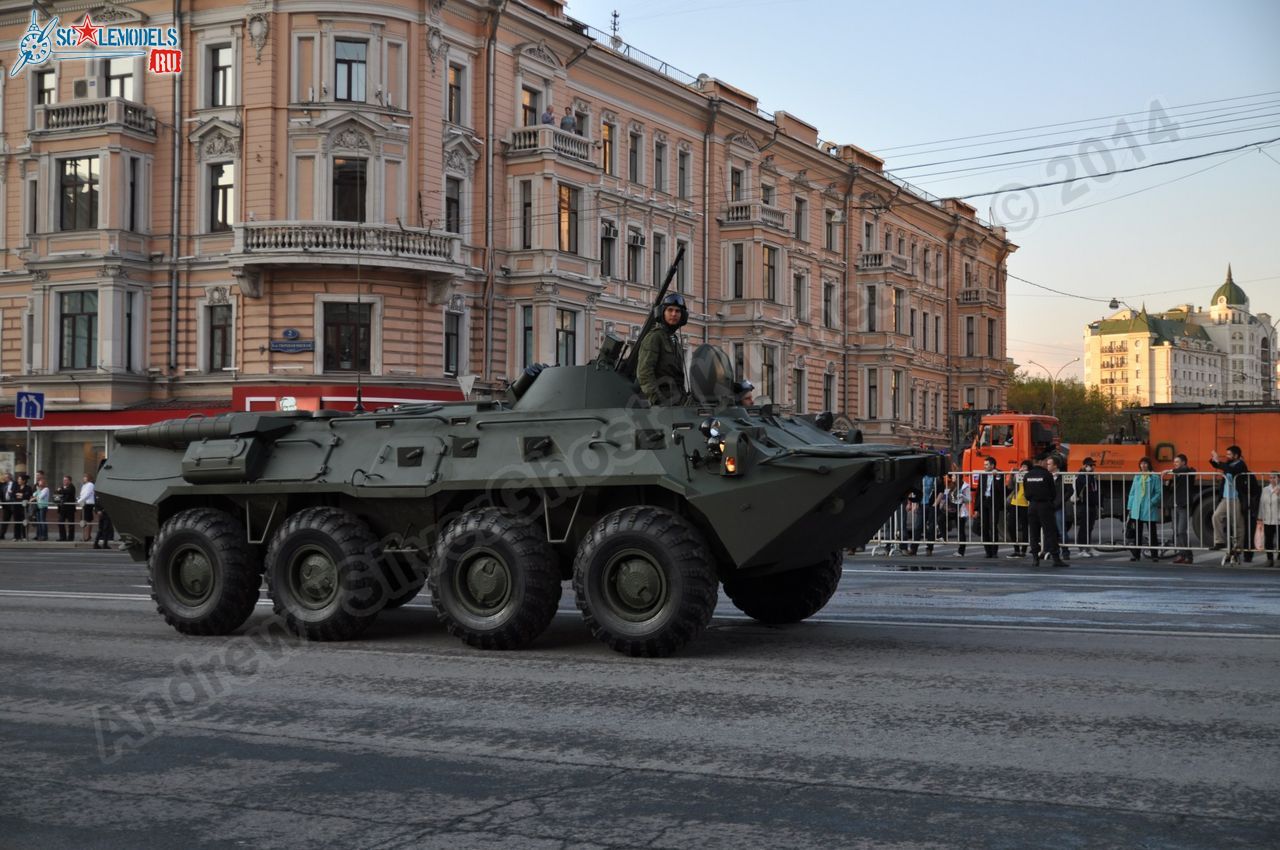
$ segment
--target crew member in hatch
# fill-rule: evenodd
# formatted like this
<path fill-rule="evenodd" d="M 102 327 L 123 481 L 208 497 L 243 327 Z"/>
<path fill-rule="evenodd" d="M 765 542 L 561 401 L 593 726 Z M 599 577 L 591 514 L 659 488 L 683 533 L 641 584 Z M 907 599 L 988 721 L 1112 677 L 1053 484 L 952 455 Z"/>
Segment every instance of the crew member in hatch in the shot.
<path fill-rule="evenodd" d="M 658 321 L 640 342 L 637 364 L 637 378 L 643 393 L 651 404 L 669 406 L 683 404 L 686 394 L 683 350 L 677 331 L 688 322 L 688 311 L 683 297 L 678 293 L 668 293 L 658 307 Z"/>

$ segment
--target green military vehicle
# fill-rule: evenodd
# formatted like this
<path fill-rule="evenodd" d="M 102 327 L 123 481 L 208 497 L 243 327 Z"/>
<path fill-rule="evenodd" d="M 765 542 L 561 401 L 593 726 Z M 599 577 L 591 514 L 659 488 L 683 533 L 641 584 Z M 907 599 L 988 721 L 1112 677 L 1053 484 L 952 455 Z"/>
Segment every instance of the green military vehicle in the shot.
<path fill-rule="evenodd" d="M 844 444 L 823 428 L 827 421 L 741 405 L 727 356 L 706 344 L 693 354 L 688 403 L 656 408 L 641 399 L 633 378 L 635 348 L 609 338 L 591 365 L 529 370 L 498 400 L 404 406 L 366 413 L 239 413 L 169 422 L 122 432 L 98 479 L 98 494 L 132 556 L 148 562 L 153 597 L 167 622 L 184 634 L 227 634 L 241 627 L 253 612 L 265 573 L 275 612 L 293 632 L 317 641 L 357 637 L 382 609 L 402 605 L 429 582 L 432 603 L 448 630 L 474 647 L 497 649 L 521 648 L 539 637 L 557 611 L 564 581 L 572 580 L 578 606 L 593 634 L 615 650 L 638 656 L 667 656 L 696 636 L 711 621 L 720 586 L 738 609 L 766 623 L 798 622 L 824 607 L 840 580 L 843 549 L 866 543 L 924 474 L 940 472 L 938 456 L 899 447 Z"/>

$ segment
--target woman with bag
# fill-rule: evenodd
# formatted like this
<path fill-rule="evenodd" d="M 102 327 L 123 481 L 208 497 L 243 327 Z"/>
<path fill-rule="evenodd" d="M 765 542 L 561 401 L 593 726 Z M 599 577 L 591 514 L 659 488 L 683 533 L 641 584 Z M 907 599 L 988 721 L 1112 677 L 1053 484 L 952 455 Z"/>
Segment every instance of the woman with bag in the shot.
<path fill-rule="evenodd" d="M 1139 462 L 1139 472 L 1135 474 L 1129 493 L 1127 504 L 1128 513 L 1135 526 L 1135 543 L 1137 548 L 1132 548 L 1130 561 L 1134 562 L 1140 560 L 1143 541 L 1143 532 L 1146 531 L 1150 548 L 1151 560 L 1159 562 L 1159 551 L 1158 528 L 1161 517 L 1162 485 L 1160 479 L 1152 470 L 1150 458 L 1143 457 Z"/>

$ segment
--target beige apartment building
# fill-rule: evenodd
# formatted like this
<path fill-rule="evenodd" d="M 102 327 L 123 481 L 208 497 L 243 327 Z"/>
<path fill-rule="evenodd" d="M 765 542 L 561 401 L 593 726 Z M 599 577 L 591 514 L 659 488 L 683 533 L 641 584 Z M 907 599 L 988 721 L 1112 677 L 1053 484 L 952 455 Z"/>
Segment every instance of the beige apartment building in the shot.
<path fill-rule="evenodd" d="M 1084 337 L 1085 384 L 1096 387 L 1120 404 L 1198 403 L 1207 404 L 1269 402 L 1276 398 L 1277 380 L 1276 346 L 1278 334 L 1269 314 L 1251 312 L 1249 298 L 1234 280 L 1229 266 L 1224 282 L 1213 291 L 1206 308 L 1183 303 L 1161 313 L 1127 307 L 1109 317 L 1087 325 Z"/>
<path fill-rule="evenodd" d="M 999 407 L 1005 394 L 1005 262 L 1016 247 L 960 200 L 935 198 L 884 173 L 881 160 L 851 144 L 824 142 L 815 126 L 785 112 L 765 113 L 749 93 L 707 75 L 693 77 L 566 16 L 562 0 L 390 0 L 373 6 L 326 2 L 196 2 L 117 3 L 49 3 L 33 20 L 30 4 L 0 2 L 0 464 L 78 474 L 108 450 L 110 431 L 175 416 L 273 408 L 287 398 L 300 407 L 352 407 L 358 377 L 365 405 L 494 394 L 530 363 L 586 363 L 607 331 L 634 340 L 669 264 L 684 249 L 676 283 L 690 302 L 687 342 L 721 345 L 762 396 L 789 410 L 842 413 L 872 439 L 943 444 L 953 406 Z M 46 417 L 35 425 L 35 457 L 28 459 L 16 392 L 44 392 Z M 32 48 L 31 34 L 50 38 L 47 58 Z"/>

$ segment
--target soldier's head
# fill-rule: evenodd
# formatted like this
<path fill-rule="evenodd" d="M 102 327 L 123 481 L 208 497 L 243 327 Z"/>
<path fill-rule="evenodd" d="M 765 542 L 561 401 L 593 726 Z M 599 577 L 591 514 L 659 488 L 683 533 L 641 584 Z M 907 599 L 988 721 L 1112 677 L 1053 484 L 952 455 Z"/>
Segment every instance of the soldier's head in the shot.
<path fill-rule="evenodd" d="M 688 310 L 682 295 L 678 293 L 668 293 L 662 300 L 658 317 L 668 329 L 673 331 L 686 324 L 688 320 Z"/>

